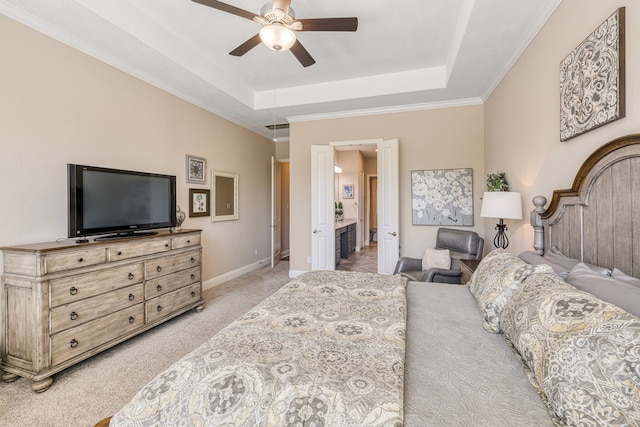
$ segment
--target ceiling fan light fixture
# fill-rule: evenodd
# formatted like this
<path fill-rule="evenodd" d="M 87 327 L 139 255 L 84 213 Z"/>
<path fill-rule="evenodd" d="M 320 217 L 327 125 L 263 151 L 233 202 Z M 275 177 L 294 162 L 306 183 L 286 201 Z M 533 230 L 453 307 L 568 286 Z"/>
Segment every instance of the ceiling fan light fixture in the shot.
<path fill-rule="evenodd" d="M 295 32 L 279 23 L 274 23 L 263 27 L 259 32 L 261 40 L 266 46 L 275 51 L 285 51 L 291 48 L 296 41 Z"/>

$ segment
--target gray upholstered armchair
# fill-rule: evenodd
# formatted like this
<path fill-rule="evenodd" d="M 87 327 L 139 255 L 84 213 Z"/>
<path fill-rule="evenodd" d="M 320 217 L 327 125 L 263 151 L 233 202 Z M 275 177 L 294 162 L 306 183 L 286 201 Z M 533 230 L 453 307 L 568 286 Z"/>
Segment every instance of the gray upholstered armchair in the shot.
<path fill-rule="evenodd" d="M 451 265 L 449 269 L 433 268 L 426 270 L 422 270 L 422 259 L 402 257 L 398 261 L 394 274 L 401 274 L 413 281 L 435 282 L 460 284 L 461 280 L 460 259 L 471 259 L 478 260 L 482 258 L 484 241 L 476 232 L 455 229 L 441 228 L 438 231 L 435 249 L 448 249 L 451 257 Z"/>

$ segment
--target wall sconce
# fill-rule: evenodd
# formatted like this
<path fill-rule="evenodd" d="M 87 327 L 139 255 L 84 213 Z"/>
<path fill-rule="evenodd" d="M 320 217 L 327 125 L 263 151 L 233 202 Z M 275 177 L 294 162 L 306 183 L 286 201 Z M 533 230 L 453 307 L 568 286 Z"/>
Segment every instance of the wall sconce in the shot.
<path fill-rule="evenodd" d="M 334 172 L 339 174 L 342 173 L 342 169 L 336 162 L 334 165 Z"/>
<path fill-rule="evenodd" d="M 505 232 L 508 228 L 504 223 L 503 219 L 522 219 L 521 193 L 517 192 L 498 191 L 496 192 L 484 192 L 481 210 L 480 217 L 498 218 L 499 222 L 494 229 L 498 230 L 493 242 L 495 248 L 500 248 L 507 249 L 509 242 Z"/>

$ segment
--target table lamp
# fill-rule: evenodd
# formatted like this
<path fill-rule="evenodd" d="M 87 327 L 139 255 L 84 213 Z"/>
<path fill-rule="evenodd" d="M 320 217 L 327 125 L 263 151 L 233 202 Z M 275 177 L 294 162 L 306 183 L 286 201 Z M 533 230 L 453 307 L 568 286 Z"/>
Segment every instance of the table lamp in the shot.
<path fill-rule="evenodd" d="M 499 222 L 494 229 L 498 230 L 493 242 L 496 248 L 507 248 L 509 243 L 507 236 L 505 232 L 508 228 L 504 223 L 504 219 L 522 219 L 521 193 L 517 192 L 498 191 L 496 192 L 484 192 L 481 210 L 480 217 L 498 218 Z"/>

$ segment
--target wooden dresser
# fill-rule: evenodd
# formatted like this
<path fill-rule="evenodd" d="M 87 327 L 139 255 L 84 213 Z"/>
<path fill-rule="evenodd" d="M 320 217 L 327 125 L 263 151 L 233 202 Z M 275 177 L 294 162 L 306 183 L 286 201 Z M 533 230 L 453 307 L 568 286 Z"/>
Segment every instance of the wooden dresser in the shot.
<path fill-rule="evenodd" d="M 77 244 L 70 240 L 2 248 L 4 273 L 0 285 L 1 304 L 0 316 L 0 367 L 4 372 L 2 379 L 8 383 L 21 376 L 32 380 L 32 389 L 37 392 L 45 391 L 53 383 L 52 375 L 62 370 L 191 309 L 202 311 L 201 262 L 200 230 L 187 230 L 172 232 L 166 230 L 150 236 Z"/>

